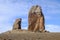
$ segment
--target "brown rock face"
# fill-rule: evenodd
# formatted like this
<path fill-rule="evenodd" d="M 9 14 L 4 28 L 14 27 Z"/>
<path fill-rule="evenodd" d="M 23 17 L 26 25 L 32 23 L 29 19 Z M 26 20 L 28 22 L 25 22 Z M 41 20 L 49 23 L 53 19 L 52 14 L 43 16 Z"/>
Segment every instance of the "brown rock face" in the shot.
<path fill-rule="evenodd" d="M 37 6 L 32 6 L 32 7 L 29 12 L 28 21 L 28 30 L 31 31 L 37 31 L 44 32 L 45 28 L 44 21 L 44 16 L 42 12 L 42 10 L 40 6 L 36 5 Z"/>
<path fill-rule="evenodd" d="M 13 30 L 20 29 L 21 29 L 21 20 L 23 19 L 20 18 L 16 19 L 16 20 L 13 26 Z"/>

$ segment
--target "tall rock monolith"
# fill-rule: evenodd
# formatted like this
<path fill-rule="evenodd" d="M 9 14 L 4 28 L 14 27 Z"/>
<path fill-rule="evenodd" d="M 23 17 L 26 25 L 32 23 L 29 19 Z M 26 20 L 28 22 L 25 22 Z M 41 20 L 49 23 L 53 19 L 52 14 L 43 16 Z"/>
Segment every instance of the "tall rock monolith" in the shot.
<path fill-rule="evenodd" d="M 45 25 L 43 24 L 45 24 L 44 20 L 45 22 L 44 16 L 42 12 L 42 10 L 40 6 L 36 5 L 37 6 L 32 6 L 32 7 L 29 12 L 28 19 L 28 31 L 36 31 L 34 32 L 38 31 L 43 32 L 45 31 Z"/>

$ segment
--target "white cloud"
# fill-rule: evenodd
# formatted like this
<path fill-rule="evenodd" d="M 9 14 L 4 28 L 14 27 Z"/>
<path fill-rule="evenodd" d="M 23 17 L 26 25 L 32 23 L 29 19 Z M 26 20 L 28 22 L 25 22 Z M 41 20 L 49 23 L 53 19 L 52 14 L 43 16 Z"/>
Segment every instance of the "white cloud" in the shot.
<path fill-rule="evenodd" d="M 21 28 L 27 30 L 29 28 L 27 27 L 23 27 Z"/>
<path fill-rule="evenodd" d="M 1 24 L 0 27 L 0 33 L 7 32 L 5 31 L 12 30 L 12 25 L 10 24 Z"/>
<path fill-rule="evenodd" d="M 60 25 L 53 25 L 50 24 L 46 25 L 46 30 L 50 31 L 51 32 L 60 32 Z"/>

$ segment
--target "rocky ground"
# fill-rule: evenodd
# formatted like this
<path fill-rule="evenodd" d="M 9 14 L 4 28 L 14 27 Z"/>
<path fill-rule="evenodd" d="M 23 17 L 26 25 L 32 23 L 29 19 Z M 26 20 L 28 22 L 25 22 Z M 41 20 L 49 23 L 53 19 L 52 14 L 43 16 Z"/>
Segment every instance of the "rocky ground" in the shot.
<path fill-rule="evenodd" d="M 15 30 L 11 31 L 10 31 L 0 34 L 0 40 L 60 40 L 60 33 L 46 33 L 48 32 L 44 33 L 36 32 L 31 32 L 24 30 L 26 31 L 22 31 Z"/>

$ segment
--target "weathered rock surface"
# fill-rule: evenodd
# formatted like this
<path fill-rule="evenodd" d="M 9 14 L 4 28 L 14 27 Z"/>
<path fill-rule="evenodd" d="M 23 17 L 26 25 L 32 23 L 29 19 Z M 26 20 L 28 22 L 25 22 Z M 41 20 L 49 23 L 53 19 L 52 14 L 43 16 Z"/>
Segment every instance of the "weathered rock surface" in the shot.
<path fill-rule="evenodd" d="M 16 20 L 13 25 L 13 30 L 21 29 L 21 20 L 23 19 L 19 18 L 17 19 Z"/>
<path fill-rule="evenodd" d="M 36 31 L 45 32 L 45 27 L 44 23 L 45 25 L 44 20 L 45 22 L 44 16 L 42 12 L 42 10 L 40 6 L 36 5 L 37 6 L 32 6 L 32 7 L 29 12 L 28 19 L 28 30 L 31 31 Z"/>

